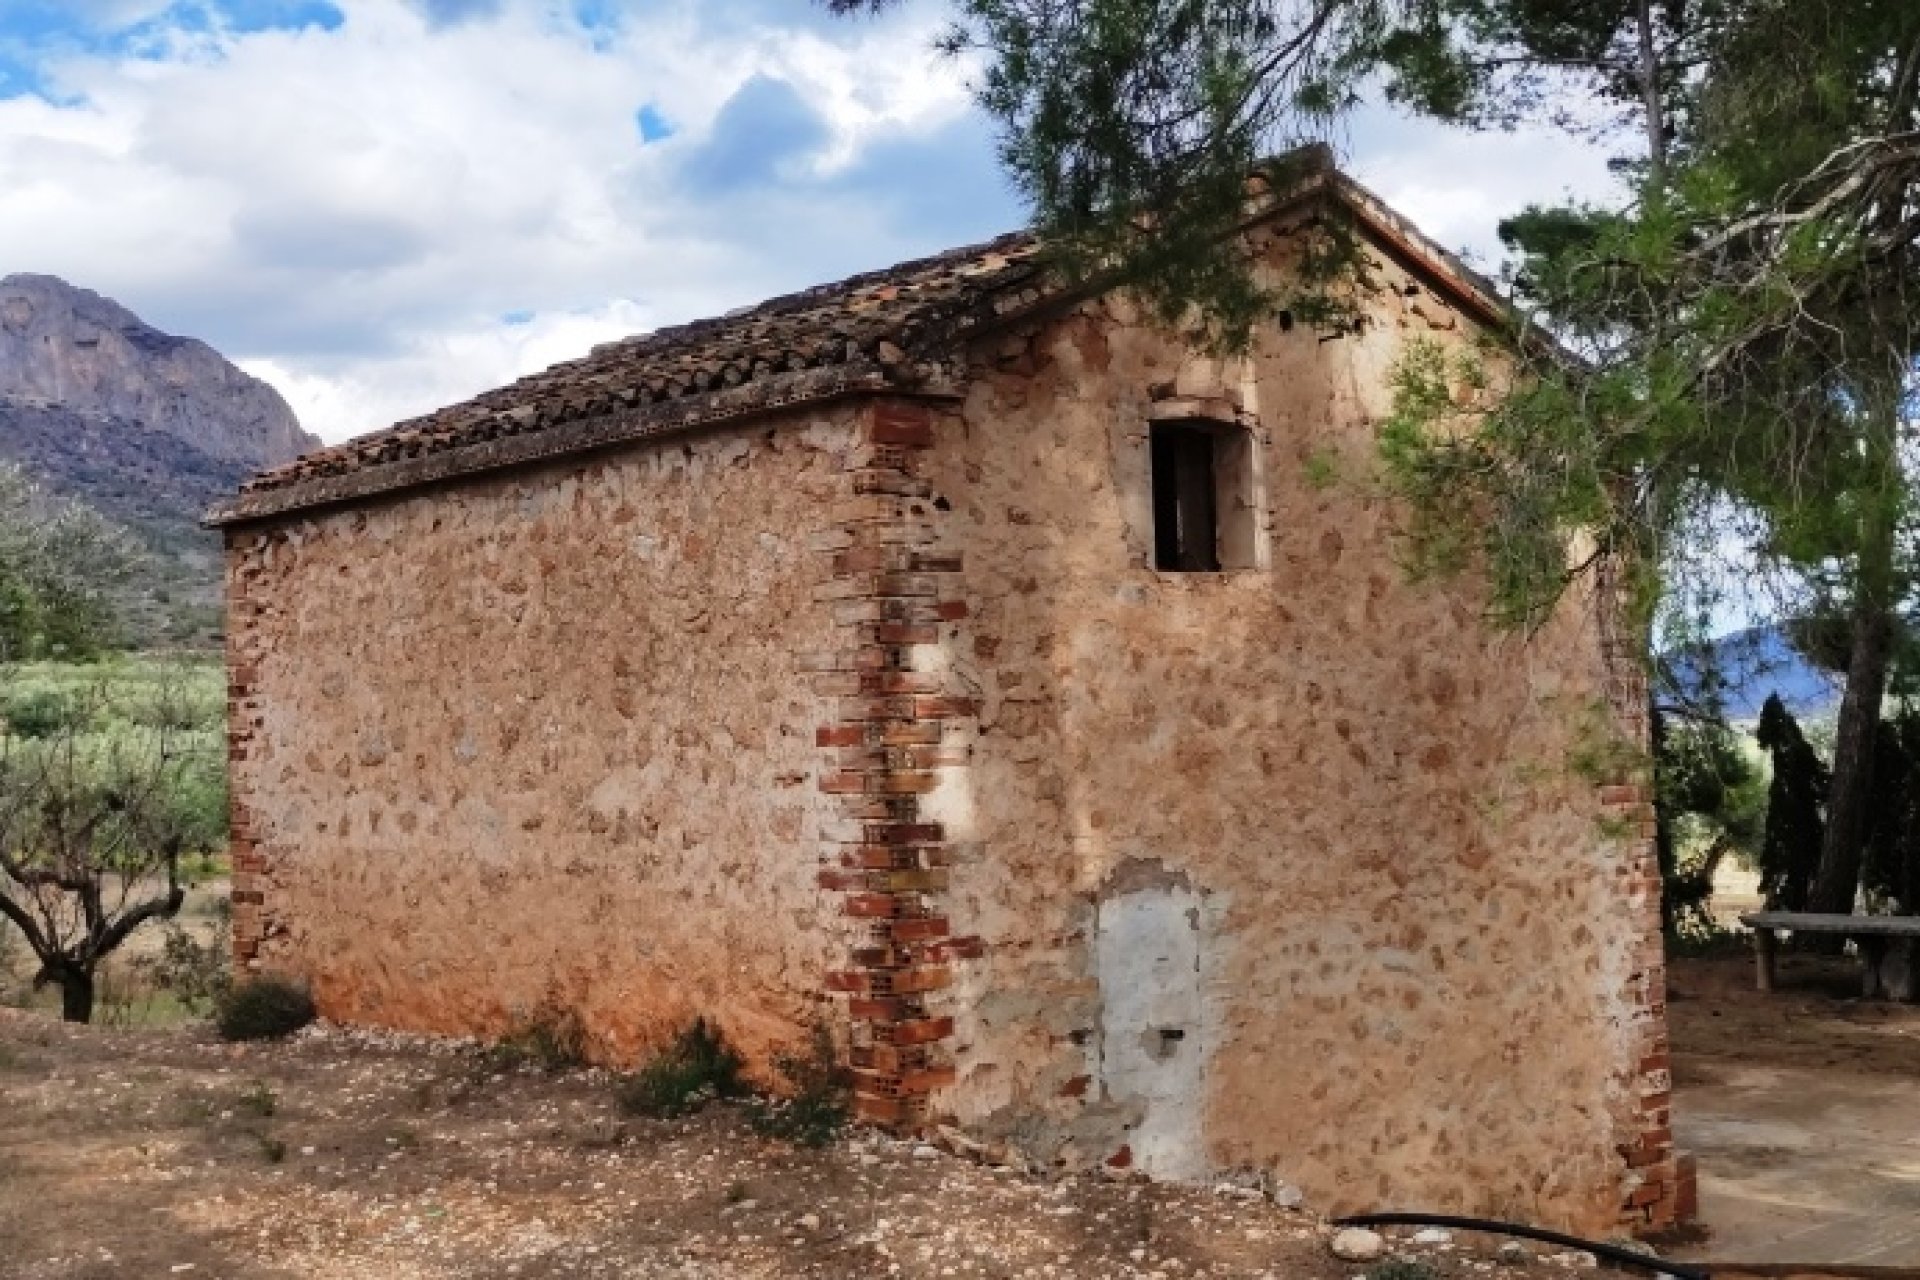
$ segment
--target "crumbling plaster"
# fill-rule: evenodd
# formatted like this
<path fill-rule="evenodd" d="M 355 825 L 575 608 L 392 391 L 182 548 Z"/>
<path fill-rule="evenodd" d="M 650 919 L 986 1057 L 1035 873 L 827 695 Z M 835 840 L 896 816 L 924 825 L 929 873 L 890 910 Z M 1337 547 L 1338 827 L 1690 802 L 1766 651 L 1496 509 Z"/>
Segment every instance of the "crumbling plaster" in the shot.
<path fill-rule="evenodd" d="M 1323 1208 L 1415 1206 L 1611 1230 L 1631 1181 L 1616 1148 L 1632 1137 L 1644 1011 L 1632 1006 L 1647 904 L 1628 900 L 1638 845 L 1605 826 L 1595 787 L 1570 766 L 1607 693 L 1592 599 L 1578 594 L 1533 637 L 1491 631 L 1469 584 L 1411 584 L 1395 557 L 1393 508 L 1372 481 L 1376 426 L 1390 408 L 1390 370 L 1410 337 L 1465 341 L 1470 323 L 1382 254 L 1366 272 L 1363 331 L 1338 336 L 1268 325 L 1246 361 L 1204 361 L 1152 327 L 1120 293 L 980 349 L 969 397 L 942 421 L 927 475 L 954 508 L 942 535 L 965 554 L 971 614 L 947 658 L 981 708 L 966 794 L 927 797 L 957 849 L 949 905 L 955 928 L 987 944 L 951 991 L 959 1081 L 938 1100 L 960 1120 L 1061 1163 L 1131 1163 L 1172 1177 L 1246 1170 L 1299 1186 Z M 1179 576 L 1151 570 L 1148 422 L 1187 411 L 1247 430 L 1260 556 L 1239 572 Z M 1166 1047 L 1198 1089 L 1170 1097 L 1112 1024 L 1145 1016 L 1185 1031 Z M 1119 870 L 1156 866 L 1178 890 L 1115 890 Z M 1137 949 L 1116 945 L 1116 915 Z"/>

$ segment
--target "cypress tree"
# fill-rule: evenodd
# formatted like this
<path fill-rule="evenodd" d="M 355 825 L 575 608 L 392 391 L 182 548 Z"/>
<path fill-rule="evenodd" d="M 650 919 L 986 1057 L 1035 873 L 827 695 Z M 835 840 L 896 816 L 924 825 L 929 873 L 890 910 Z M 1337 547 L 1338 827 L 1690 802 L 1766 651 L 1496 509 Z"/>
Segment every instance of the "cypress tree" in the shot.
<path fill-rule="evenodd" d="M 1760 855 L 1761 889 L 1770 910 L 1804 910 L 1811 884 L 1819 865 L 1824 835 L 1824 806 L 1830 779 L 1829 771 L 1805 738 L 1797 722 L 1775 693 L 1764 703 L 1757 734 L 1759 744 L 1771 757 L 1773 773 Z"/>
<path fill-rule="evenodd" d="M 1920 914 L 1920 713 L 1910 707 L 1878 725 L 1869 827 L 1861 880 L 1871 899 L 1905 914 Z"/>

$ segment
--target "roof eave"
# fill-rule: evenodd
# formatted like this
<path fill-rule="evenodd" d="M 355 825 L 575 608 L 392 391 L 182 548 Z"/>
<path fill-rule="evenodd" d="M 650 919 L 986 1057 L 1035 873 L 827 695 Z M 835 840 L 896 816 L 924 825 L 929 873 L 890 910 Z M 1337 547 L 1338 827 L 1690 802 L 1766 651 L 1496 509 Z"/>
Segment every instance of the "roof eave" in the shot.
<path fill-rule="evenodd" d="M 622 446 L 637 441 L 818 405 L 849 396 L 877 394 L 938 394 L 941 388 L 901 387 L 876 365 L 862 364 L 793 372 L 679 399 L 567 422 L 556 426 L 492 439 L 274 488 L 240 493 L 211 507 L 201 521 L 206 528 L 224 528 L 356 503 L 401 492 Z"/>

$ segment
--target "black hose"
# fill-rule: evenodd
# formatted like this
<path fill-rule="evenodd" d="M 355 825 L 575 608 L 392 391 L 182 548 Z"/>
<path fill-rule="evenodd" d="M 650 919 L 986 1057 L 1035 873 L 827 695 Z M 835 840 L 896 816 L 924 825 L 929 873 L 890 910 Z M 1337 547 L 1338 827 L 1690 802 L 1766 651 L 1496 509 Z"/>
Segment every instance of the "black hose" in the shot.
<path fill-rule="evenodd" d="M 1585 1251 L 1602 1260 L 1684 1280 L 1710 1280 L 1710 1273 L 1701 1268 L 1671 1262 L 1615 1245 L 1592 1241 L 1550 1230 L 1490 1220 L 1448 1215 L 1388 1212 L 1355 1215 L 1334 1219 L 1332 1224 L 1339 1227 L 1430 1226 L 1513 1236 Z"/>

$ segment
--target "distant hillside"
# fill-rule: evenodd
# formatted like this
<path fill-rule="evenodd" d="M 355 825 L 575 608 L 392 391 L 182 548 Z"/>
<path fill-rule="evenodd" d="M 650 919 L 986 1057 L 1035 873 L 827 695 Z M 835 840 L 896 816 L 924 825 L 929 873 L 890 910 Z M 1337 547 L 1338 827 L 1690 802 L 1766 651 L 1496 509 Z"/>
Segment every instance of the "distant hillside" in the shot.
<path fill-rule="evenodd" d="M 1707 672 L 1715 673 L 1725 714 L 1732 720 L 1756 720 L 1768 696 L 1777 692 L 1795 716 L 1817 716 L 1836 709 L 1844 687 L 1837 677 L 1806 660 L 1777 625 L 1744 629 L 1709 642 L 1703 660 L 1683 654 L 1669 664 L 1683 690 L 1696 697 L 1704 688 Z"/>
<path fill-rule="evenodd" d="M 0 279 L 0 460 L 17 463 L 56 493 L 84 501 L 135 531 L 155 554 L 155 579 L 149 586 L 142 639 L 168 644 L 209 642 L 217 630 L 220 573 L 219 540 L 197 524 L 210 500 L 231 490 L 248 474 L 318 446 L 274 389 L 235 367 L 206 344 L 157 331 L 111 300 L 48 276 L 16 275 Z"/>

